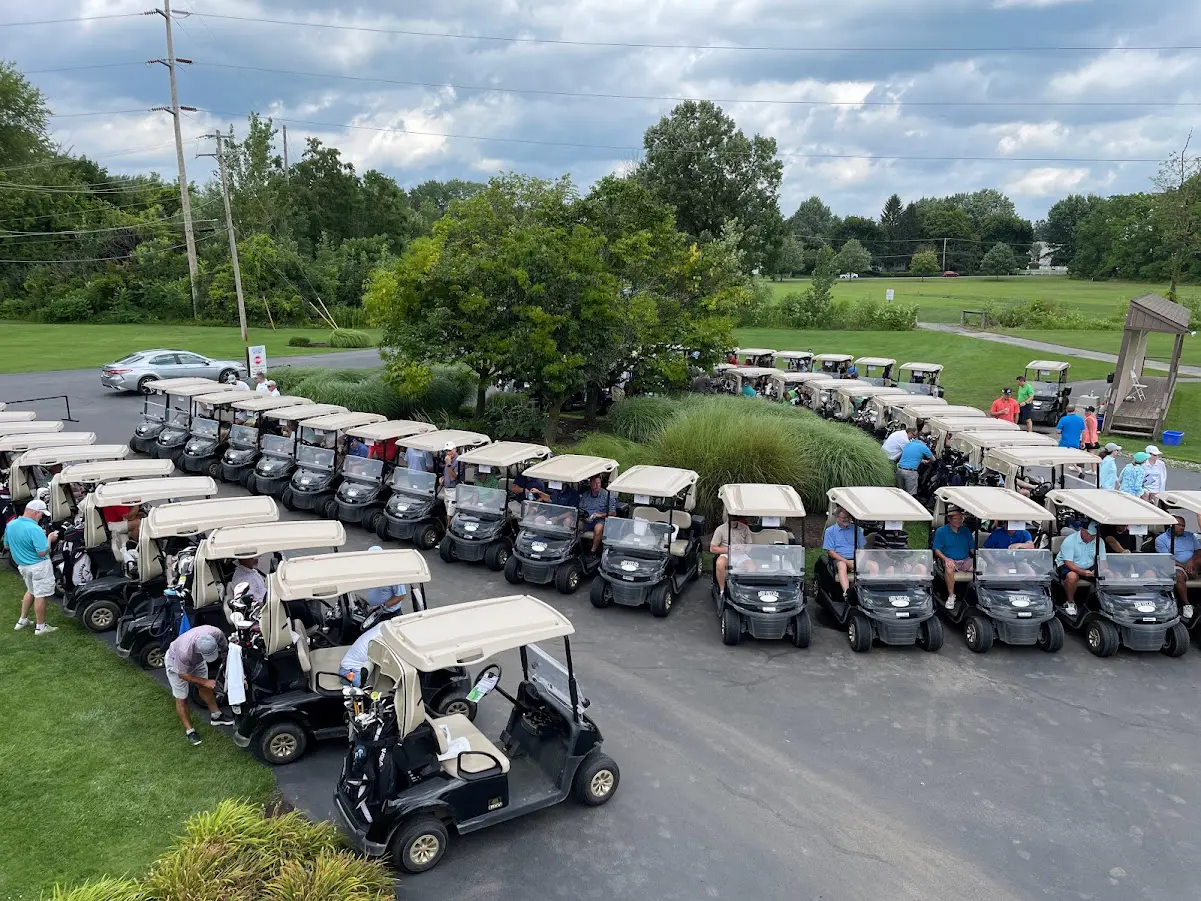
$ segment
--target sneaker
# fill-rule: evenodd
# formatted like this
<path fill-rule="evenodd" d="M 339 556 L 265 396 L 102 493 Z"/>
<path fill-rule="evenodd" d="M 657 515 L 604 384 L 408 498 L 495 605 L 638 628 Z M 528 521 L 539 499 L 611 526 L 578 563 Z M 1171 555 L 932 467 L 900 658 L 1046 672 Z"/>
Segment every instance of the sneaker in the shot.
<path fill-rule="evenodd" d="M 954 595 L 952 595 L 947 598 L 944 605 L 947 610 L 954 610 L 956 600 Z"/>
<path fill-rule="evenodd" d="M 22 630 L 28 627 L 33 623 L 27 618 L 20 618 L 14 626 L 14 630 Z"/>
<path fill-rule="evenodd" d="M 210 715 L 210 725 L 215 726 L 230 726 L 234 724 L 233 718 L 229 714 L 220 713 L 222 714 Z"/>
<path fill-rule="evenodd" d="M 1077 614 L 1077 609 L 1075 603 L 1069 603 L 1064 605 L 1064 611 L 1067 616 L 1074 618 Z"/>
<path fill-rule="evenodd" d="M 50 625 L 41 625 L 35 628 L 35 635 L 42 635 L 52 633 L 58 631 L 58 628 Z"/>
<path fill-rule="evenodd" d="M 199 746 L 202 740 L 194 729 L 186 732 L 185 736 L 192 746 Z"/>

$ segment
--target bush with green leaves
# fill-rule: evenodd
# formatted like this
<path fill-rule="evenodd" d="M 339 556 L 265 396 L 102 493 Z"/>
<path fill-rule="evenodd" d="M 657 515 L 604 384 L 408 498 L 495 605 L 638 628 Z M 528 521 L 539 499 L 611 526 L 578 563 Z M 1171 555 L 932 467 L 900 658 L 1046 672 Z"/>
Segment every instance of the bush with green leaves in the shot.
<path fill-rule="evenodd" d="M 370 335 L 362 331 L 351 329 L 334 329 L 330 331 L 329 346 L 336 348 L 366 348 L 371 346 L 371 340 Z"/>
<path fill-rule="evenodd" d="M 288 341 L 288 346 L 297 347 L 308 347 L 312 346 L 312 340 L 308 336 L 300 335 L 292 336 Z"/>
<path fill-rule="evenodd" d="M 610 434 L 597 432 L 586 436 L 583 440 L 570 447 L 556 448 L 556 453 L 571 453 L 613 459 L 619 463 L 622 471 L 636 465 L 653 463 L 649 456 L 649 449 L 644 445 Z"/>
<path fill-rule="evenodd" d="M 539 409 L 528 395 L 518 392 L 497 392 L 487 397 L 484 421 L 484 431 L 494 440 L 529 439 L 541 441 L 546 429 L 547 419 L 545 412 Z"/>
<path fill-rule="evenodd" d="M 1073 308 L 1065 308 L 1052 301 L 1044 299 L 1032 299 L 1006 305 L 992 304 L 986 310 L 988 323 L 1006 328 L 1026 329 L 1109 330 L 1122 328 L 1124 321 L 1124 313 L 1107 318 L 1086 315 Z"/>
<path fill-rule="evenodd" d="M 657 396 L 640 396 L 625 399 L 615 404 L 609 411 L 605 419 L 608 430 L 619 437 L 635 442 L 646 442 L 662 431 L 681 411 L 689 401 L 684 398 Z"/>
<path fill-rule="evenodd" d="M 432 421 L 431 417 L 459 412 L 474 387 L 474 374 L 460 366 L 434 366 L 429 381 L 412 395 L 402 395 L 385 380 L 382 369 L 341 369 L 310 367 L 282 367 L 271 372 L 281 393 L 307 397 L 317 403 L 338 404 L 356 412 L 378 413 L 392 419 L 414 419 Z"/>

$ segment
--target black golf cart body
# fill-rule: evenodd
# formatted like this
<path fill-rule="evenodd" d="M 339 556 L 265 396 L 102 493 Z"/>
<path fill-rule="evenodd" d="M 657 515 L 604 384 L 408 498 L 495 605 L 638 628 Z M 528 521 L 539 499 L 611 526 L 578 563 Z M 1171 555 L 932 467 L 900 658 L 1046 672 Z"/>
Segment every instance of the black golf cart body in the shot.
<path fill-rule="evenodd" d="M 865 356 L 854 359 L 854 364 L 859 372 L 858 379 L 880 387 L 892 387 L 896 385 L 894 374 L 897 361 L 891 358 Z"/>
<path fill-rule="evenodd" d="M 431 550 L 438 545 L 446 531 L 448 509 L 453 511 L 454 489 L 447 491 L 442 484 L 447 444 L 453 444 L 459 453 L 489 444 L 491 439 L 484 434 L 455 429 L 426 432 L 404 440 L 403 447 L 427 454 L 432 461 L 433 471 L 426 472 L 410 470 L 400 465 L 393 470 L 389 493 L 384 504 L 383 515 L 378 521 L 376 532 L 380 538 L 410 541 L 423 550 Z"/>
<path fill-rule="evenodd" d="M 187 399 L 175 403 L 170 396 L 173 390 L 200 387 L 210 392 L 219 390 L 218 383 L 206 378 L 193 377 L 146 380 L 141 388 L 142 394 L 142 416 L 129 443 L 131 450 L 140 454 L 150 454 L 158 436 L 165 426 L 173 411 L 186 407 Z"/>
<path fill-rule="evenodd" d="M 506 580 L 511 584 L 529 583 L 543 585 L 553 583 L 561 593 L 570 594 L 577 589 L 584 576 L 596 572 L 602 556 L 591 552 L 593 532 L 583 532 L 584 519 L 579 515 L 578 498 L 593 476 L 600 476 L 606 489 L 618 471 L 620 465 L 613 459 L 564 453 L 527 468 L 524 475 L 527 480 L 538 480 L 550 491 L 574 492 L 577 500 L 571 506 L 531 500 L 523 505 L 517 538 L 504 570 Z"/>
<path fill-rule="evenodd" d="M 847 372 L 853 360 L 853 355 L 837 353 L 823 353 L 814 356 L 812 362 L 812 371 L 824 373 L 827 377 L 837 379 L 848 378 Z"/>
<path fill-rule="evenodd" d="M 1201 514 L 1201 491 L 1193 490 L 1161 492 L 1157 498 L 1158 505 L 1173 515 L 1191 514 L 1196 521 Z M 1201 624 L 1201 579 L 1188 579 L 1186 583 L 1187 597 L 1180 605 L 1181 620 L 1190 631 L 1195 634 Z"/>
<path fill-rule="evenodd" d="M 976 430 L 974 425 L 971 430 L 961 431 L 950 436 L 944 443 L 942 458 L 951 475 L 950 485 L 974 485 L 980 483 L 986 454 L 993 448 L 1020 447 L 1030 446 L 1043 448 L 1057 446 L 1054 438 L 1044 434 L 1022 430 L 1014 431 Z"/>
<path fill-rule="evenodd" d="M 861 380 L 841 380 L 832 393 L 831 418 L 844 422 L 850 422 L 870 430 L 869 424 L 873 422 L 870 413 L 870 400 L 876 397 L 899 396 L 908 396 L 900 389 L 896 387 L 863 385 Z"/>
<path fill-rule="evenodd" d="M 931 592 L 933 557 L 931 551 L 910 549 L 904 526 L 906 522 L 931 522 L 932 514 L 910 495 L 895 487 L 848 487 L 830 489 L 826 526 L 834 525 L 836 511 L 840 506 L 850 515 L 852 526 L 864 528 L 864 543 L 871 534 L 881 535 L 881 547 L 869 549 L 860 544 L 859 528 L 855 528 L 856 546 L 854 572 L 849 574 L 850 590 L 844 598 L 833 561 L 823 552 L 816 565 L 817 602 L 836 624 L 847 629 L 852 649 L 858 652 L 870 651 L 874 639 L 891 646 L 916 644 L 931 652 L 939 649 L 943 641 L 942 623 L 935 617 Z"/>
<path fill-rule="evenodd" d="M 1084 633 L 1087 647 L 1097 657 L 1111 656 L 1121 645 L 1133 651 L 1161 651 L 1169 656 L 1180 656 L 1188 650 L 1190 639 L 1175 597 L 1175 563 L 1171 555 L 1154 552 L 1154 534 L 1175 525 L 1175 518 L 1166 511 L 1130 494 L 1096 488 L 1051 490 L 1047 495 L 1047 507 L 1055 516 L 1056 524 L 1065 526 L 1075 519 L 1091 520 L 1102 526 L 1128 526 L 1130 534 L 1135 536 L 1138 553 L 1110 553 L 1091 568 L 1098 577 L 1094 580 L 1080 579 L 1076 594 L 1076 616 L 1069 616 L 1065 609 L 1063 588 L 1058 578 L 1053 584 L 1059 617 L 1068 630 Z M 1064 540 L 1063 534 L 1053 537 L 1051 548 L 1057 555 Z M 1092 542 L 1100 557 L 1101 540 Z"/>
<path fill-rule="evenodd" d="M 255 494 L 265 494 L 280 499 L 289 485 L 296 469 L 297 451 L 300 441 L 301 426 L 308 420 L 350 411 L 340 405 L 307 403 L 268 410 L 259 415 L 259 455 L 255 463 L 253 475 L 246 477 L 245 485 Z"/>
<path fill-rule="evenodd" d="M 450 831 L 463 835 L 557 804 L 573 794 L 588 807 L 608 802 L 620 783 L 620 769 L 603 753 L 601 732 L 584 710 L 589 706 L 576 681 L 569 640 L 574 628 L 564 616 L 532 596 L 513 596 L 457 604 L 391 620 L 371 644 L 365 691 L 348 691 L 347 706 L 351 710 L 350 745 L 334 796 L 337 819 L 356 850 L 371 857 L 390 855 L 394 864 L 413 873 L 430 869 L 442 858 Z M 456 665 L 475 664 L 517 647 L 523 676 L 512 696 L 497 686 L 496 692 L 513 706 L 496 744 L 461 714 L 430 718 L 420 697 L 418 673 Z M 564 638 L 565 665 L 534 643 Z"/>
<path fill-rule="evenodd" d="M 787 637 L 798 647 L 808 647 L 813 625 L 806 604 L 805 581 L 805 549 L 785 527 L 787 519 L 799 519 L 805 516 L 803 503 L 793 486 L 766 484 L 728 484 L 721 488 L 718 495 L 724 510 L 723 521 L 728 524 L 731 516 L 744 517 L 752 533 L 751 545 L 729 545 L 729 567 L 724 591 L 720 590 L 715 578 L 711 587 L 723 641 L 727 645 L 738 645 L 743 632 L 756 639 L 775 640 Z"/>
<path fill-rule="evenodd" d="M 813 353 L 810 349 L 806 351 L 778 351 L 774 354 L 772 366 L 786 373 L 808 373 L 812 371 Z"/>
<path fill-rule="evenodd" d="M 900 421 L 900 411 L 912 407 L 932 408 L 947 405 L 944 400 L 924 396 L 888 394 L 870 398 L 867 405 L 869 419 L 873 424 L 874 431 L 878 437 L 883 438 L 905 425 Z"/>
<path fill-rule="evenodd" d="M 503 571 L 511 553 L 517 530 L 524 495 L 517 480 L 530 466 L 550 458 L 552 453 L 549 447 L 527 443 L 503 441 L 482 446 L 461 455 L 458 459 L 460 477 L 455 496 L 455 511 L 446 533 L 439 543 L 439 554 L 444 562 L 457 560 L 472 562 L 484 561 L 493 571 Z"/>
<path fill-rule="evenodd" d="M 1054 519 L 1046 508 L 1013 491 L 998 487 L 971 486 L 967 487 L 945 487 L 938 490 L 930 536 L 931 546 L 935 530 L 945 524 L 948 513 L 956 510 L 964 513 L 964 527 L 974 531 L 976 551 L 973 572 L 956 572 L 956 605 L 949 611 L 944 604 L 947 594 L 943 572 L 936 566 L 934 585 L 936 608 L 946 621 L 963 626 L 966 644 L 973 652 L 985 652 L 998 640 L 1009 645 L 1037 646 L 1048 652 L 1058 651 L 1063 645 L 1063 630 L 1055 615 L 1051 590 L 1055 569 L 1046 529 Z M 996 529 L 1029 530 L 1035 540 L 1035 549 L 988 549 L 983 547 L 991 532 Z"/>
<path fill-rule="evenodd" d="M 703 564 L 702 540 L 706 531 L 703 518 L 692 514 L 696 500 L 698 474 L 690 470 L 657 466 L 635 466 L 610 481 L 609 492 L 619 500 L 625 495 L 631 507 L 629 519 L 610 515 L 604 525 L 601 562 L 590 592 L 590 600 L 595 607 L 604 608 L 613 603 L 623 606 L 637 607 L 647 603 L 655 617 L 665 617 L 688 583 L 699 577 Z"/>
<path fill-rule="evenodd" d="M 263 428 L 267 422 L 262 415 L 268 411 L 312 403 L 305 397 L 276 395 L 254 392 L 252 398 L 235 401 L 233 405 L 233 422 L 229 429 L 228 441 L 222 454 L 217 479 L 250 487 L 249 481 L 261 452 L 260 443 L 262 434 L 271 432 Z"/>
<path fill-rule="evenodd" d="M 937 398 L 943 397 L 945 392 L 940 383 L 941 374 L 944 368 L 941 364 L 917 362 L 907 362 L 900 367 L 900 377 L 898 385 L 908 392 L 917 395 L 926 395 Z"/>
<path fill-rule="evenodd" d="M 335 494 L 341 479 L 340 466 L 347 450 L 347 432 L 351 429 L 385 421 L 387 417 L 377 414 L 350 411 L 307 419 L 299 424 L 298 441 L 296 448 L 296 468 L 288 485 L 281 494 L 281 501 L 287 509 L 314 512 L 326 518 L 335 518 L 336 510 Z"/>
<path fill-rule="evenodd" d="M 199 396 L 193 399 L 193 416 L 184 450 L 177 462 L 182 471 L 194 474 L 204 474 L 216 479 L 222 478 L 222 460 L 229 443 L 229 435 L 239 411 L 233 406 L 240 401 L 244 402 L 263 397 L 262 393 L 247 389 L 230 391 Z"/>
<path fill-rule="evenodd" d="M 359 633 L 335 635 L 307 630 L 302 622 L 289 619 L 289 607 L 301 603 L 337 601 L 346 610 L 349 595 L 387 586 L 405 584 L 415 611 L 425 610 L 423 585 L 431 580 L 424 558 L 414 550 L 393 549 L 376 552 L 369 551 L 294 557 L 282 561 L 269 579 L 267 597 L 260 611 L 258 636 L 235 616 L 236 632 L 234 640 L 241 647 L 244 673 L 243 696 L 226 679 L 225 692 L 235 714 L 234 740 L 240 747 L 249 747 L 262 760 L 279 766 L 297 760 L 313 740 L 345 739 L 347 732 L 343 689 L 350 684 L 339 674 L 340 663 Z M 466 701 L 470 680 L 464 667 L 457 666 L 432 670 L 422 682 L 422 697 L 434 709 L 474 713 L 474 702 Z"/>
<path fill-rule="evenodd" d="M 1035 360 L 1026 365 L 1025 374 L 1028 385 L 1034 389 L 1032 401 L 1032 421 L 1036 424 L 1055 425 L 1066 412 L 1072 388 L 1068 384 L 1069 363 L 1061 361 Z"/>
<path fill-rule="evenodd" d="M 425 422 L 402 420 L 389 420 L 348 429 L 345 442 L 360 441 L 369 452 L 367 456 L 358 456 L 347 452 L 343 458 L 341 469 L 341 481 L 337 488 L 335 513 L 338 519 L 349 524 L 360 525 L 372 532 L 376 532 L 384 515 L 384 507 L 389 489 L 388 485 L 393 469 L 404 465 L 403 452 L 405 440 L 413 436 L 436 431 L 438 427 Z"/>
<path fill-rule="evenodd" d="M 233 393 L 243 394 L 231 385 L 207 381 L 203 383 L 173 387 L 165 391 L 166 405 L 163 425 L 147 449 L 150 456 L 178 462 L 191 435 L 194 419 L 205 418 L 198 415 L 198 402 L 207 405 L 218 395 Z M 135 430 L 135 436 L 141 436 Z"/>
<path fill-rule="evenodd" d="M 1007 488 L 1029 496 L 1037 502 L 1042 503 L 1047 493 L 1053 489 L 1067 487 L 1067 469 L 1071 466 L 1081 467 L 1082 475 L 1077 479 L 1083 484 L 1099 485 L 1100 458 L 1084 450 L 1055 446 L 1025 445 L 991 447 L 985 452 L 980 477 L 980 484 Z"/>

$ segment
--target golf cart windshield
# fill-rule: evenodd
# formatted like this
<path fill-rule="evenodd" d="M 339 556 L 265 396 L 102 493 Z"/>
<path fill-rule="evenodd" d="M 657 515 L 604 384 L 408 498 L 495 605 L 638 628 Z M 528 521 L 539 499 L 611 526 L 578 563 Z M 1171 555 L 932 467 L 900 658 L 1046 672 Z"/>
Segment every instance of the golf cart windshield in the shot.
<path fill-rule="evenodd" d="M 502 490 L 478 485 L 468 485 L 464 484 L 458 486 L 455 496 L 455 502 L 457 510 L 498 514 L 504 510 L 506 502 L 506 492 Z"/>
<path fill-rule="evenodd" d="M 152 394 L 147 396 L 143 412 L 143 416 L 145 419 L 157 422 L 164 422 L 166 419 L 167 405 L 167 400 L 165 396 L 157 394 Z"/>
<path fill-rule="evenodd" d="M 554 696 L 562 704 L 570 708 L 572 704 L 570 684 L 570 675 L 566 667 L 535 644 L 530 644 L 525 647 L 530 681 Z"/>
<path fill-rule="evenodd" d="M 1042 381 L 1033 381 L 1028 383 L 1033 390 L 1036 396 L 1041 395 L 1058 395 L 1060 386 L 1058 382 Z"/>
<path fill-rule="evenodd" d="M 922 395 L 932 395 L 935 390 L 935 386 L 931 384 L 912 382 L 905 382 L 897 385 L 909 394 Z"/>
<path fill-rule="evenodd" d="M 669 524 L 644 520 L 607 517 L 604 529 L 604 541 L 606 546 L 628 550 L 658 552 L 667 553 L 671 542 L 673 529 Z"/>
<path fill-rule="evenodd" d="M 297 460 L 299 465 L 306 468 L 333 471 L 335 455 L 333 450 L 303 445 L 298 449 Z"/>
<path fill-rule="evenodd" d="M 258 440 L 258 430 L 252 426 L 244 425 L 235 425 L 231 427 L 229 439 L 232 446 L 243 448 L 253 448 L 257 446 Z"/>
<path fill-rule="evenodd" d="M 293 439 L 274 435 L 264 435 L 262 439 L 262 451 L 265 455 L 274 457 L 291 459 L 294 451 L 294 444 Z"/>
<path fill-rule="evenodd" d="M 301 443 L 331 450 L 334 450 L 336 439 L 336 432 L 305 426 L 301 426 Z"/>
<path fill-rule="evenodd" d="M 1108 554 L 1100 569 L 1100 581 L 1110 586 L 1122 586 L 1137 587 L 1151 585 L 1159 585 L 1168 586 L 1174 584 L 1175 570 L 1175 562 L 1171 555 L 1155 553 L 1143 554 Z"/>
<path fill-rule="evenodd" d="M 391 486 L 394 491 L 412 495 L 430 497 L 434 495 L 436 487 L 436 476 L 432 473 L 399 468 L 394 471 L 391 481 Z"/>
<path fill-rule="evenodd" d="M 194 437 L 207 438 L 215 438 L 218 436 L 219 424 L 216 420 L 201 418 L 193 419 L 191 433 Z"/>
<path fill-rule="evenodd" d="M 189 413 L 187 409 L 173 408 L 168 412 L 168 424 L 185 427 L 188 425 Z"/>
<path fill-rule="evenodd" d="M 578 514 L 577 508 L 537 502 L 530 502 L 526 506 L 521 522 L 522 527 L 544 532 L 567 533 L 575 533 Z"/>
<path fill-rule="evenodd" d="M 874 581 L 896 582 L 900 581 L 929 582 L 932 576 L 932 553 L 927 550 L 895 549 L 861 549 L 856 551 L 855 562 L 856 579 L 863 582 Z"/>
<path fill-rule="evenodd" d="M 982 549 L 977 551 L 977 575 L 982 582 L 1027 582 L 1032 581 L 1049 582 L 1054 570 L 1052 552 L 1047 549 Z"/>
<path fill-rule="evenodd" d="M 805 555 L 804 548 L 798 545 L 729 545 L 730 572 L 739 576 L 804 576 Z"/>
<path fill-rule="evenodd" d="M 342 473 L 344 477 L 362 481 L 378 483 L 382 481 L 383 468 L 384 464 L 383 460 L 352 456 L 347 456 L 343 464 Z"/>

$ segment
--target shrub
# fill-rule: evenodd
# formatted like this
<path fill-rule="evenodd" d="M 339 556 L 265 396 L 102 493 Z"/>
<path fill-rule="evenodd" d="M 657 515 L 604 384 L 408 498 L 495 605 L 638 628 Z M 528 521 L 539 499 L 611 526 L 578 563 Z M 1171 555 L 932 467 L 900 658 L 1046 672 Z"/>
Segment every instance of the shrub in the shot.
<path fill-rule="evenodd" d="M 93 317 L 93 312 L 91 304 L 86 297 L 72 293 L 63 297 L 53 304 L 45 308 L 41 314 L 42 321 L 49 323 L 61 323 L 84 322 L 90 321 Z"/>
<path fill-rule="evenodd" d="M 606 420 L 609 430 L 619 437 L 635 442 L 646 442 L 661 432 L 679 413 L 684 405 L 681 401 L 668 397 L 655 397 L 648 396 L 628 398 L 614 405 L 607 415 Z"/>
<path fill-rule="evenodd" d="M 783 313 L 790 327 L 801 329 L 818 330 L 828 328 L 831 324 L 833 310 L 830 296 L 824 293 L 807 291 L 805 292 L 791 292 L 785 296 L 781 304 Z"/>
<path fill-rule="evenodd" d="M 621 465 L 621 469 L 625 470 L 635 465 L 645 464 L 653 462 L 648 456 L 649 451 L 646 446 L 613 435 L 602 433 L 592 433 L 573 446 L 556 450 L 556 454 L 560 452 L 595 456 L 614 459 Z"/>
<path fill-rule="evenodd" d="M 288 341 L 288 346 L 295 347 L 309 347 L 313 345 L 310 337 L 301 335 L 291 337 Z"/>
<path fill-rule="evenodd" d="M 54 887 L 48 895 L 44 896 L 44 901 L 150 901 L 150 894 L 146 888 L 136 881 L 121 879 L 102 878 L 84 883 L 73 888 Z"/>
<path fill-rule="evenodd" d="M 1072 308 L 1064 308 L 1052 301 L 1041 299 L 1033 299 L 1007 305 L 995 304 L 987 307 L 988 322 L 1005 328 L 1033 329 L 1109 330 L 1121 328 L 1124 322 L 1124 312 L 1108 318 L 1087 316 Z"/>
<path fill-rule="evenodd" d="M 335 348 L 364 348 L 372 346 L 370 337 L 366 332 L 350 329 L 335 329 L 330 332 L 329 345 Z"/>
<path fill-rule="evenodd" d="M 497 392 L 487 398 L 483 430 L 494 440 L 507 439 L 527 438 L 540 440 L 546 429 L 547 417 L 526 394 L 515 392 Z"/>
<path fill-rule="evenodd" d="M 429 381 L 421 391 L 411 396 L 403 396 L 384 380 L 383 369 L 341 369 L 310 367 L 291 367 L 279 369 L 272 374 L 281 392 L 307 397 L 318 403 L 338 404 L 358 412 L 377 413 L 392 419 L 425 419 L 444 413 L 457 413 L 474 385 L 474 374 L 460 366 L 434 366 Z"/>

